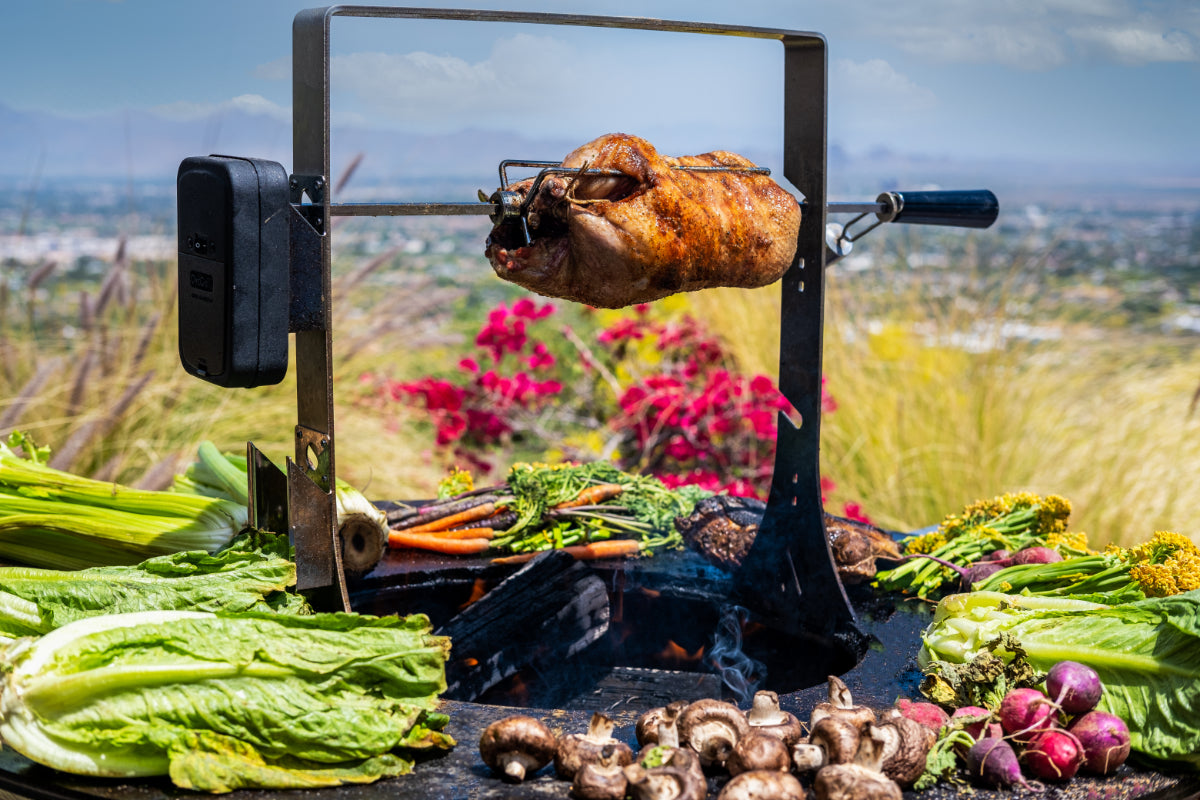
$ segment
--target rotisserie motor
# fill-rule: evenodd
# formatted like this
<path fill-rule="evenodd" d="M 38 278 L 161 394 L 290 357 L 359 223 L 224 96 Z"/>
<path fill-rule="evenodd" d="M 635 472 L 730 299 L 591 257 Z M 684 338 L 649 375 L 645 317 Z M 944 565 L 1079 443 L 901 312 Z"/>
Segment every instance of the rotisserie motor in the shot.
<path fill-rule="evenodd" d="M 528 244 L 520 220 L 506 219 L 496 225 L 487 240 L 486 254 L 498 276 L 538 293 L 599 307 L 616 308 L 655 300 L 675 293 L 722 286 L 756 288 L 777 281 L 794 261 L 801 210 L 796 199 L 766 175 L 744 171 L 756 165 L 741 156 L 722 151 L 678 158 L 663 157 L 645 140 L 626 134 L 609 134 L 580 147 L 565 158 L 561 165 L 580 172 L 550 175 L 542 181 L 527 209 Z M 535 181 L 531 178 L 504 187 L 526 199 Z M 699 171 L 678 167 L 728 167 L 720 171 Z M 586 174 L 583 170 L 615 171 L 620 175 Z"/>

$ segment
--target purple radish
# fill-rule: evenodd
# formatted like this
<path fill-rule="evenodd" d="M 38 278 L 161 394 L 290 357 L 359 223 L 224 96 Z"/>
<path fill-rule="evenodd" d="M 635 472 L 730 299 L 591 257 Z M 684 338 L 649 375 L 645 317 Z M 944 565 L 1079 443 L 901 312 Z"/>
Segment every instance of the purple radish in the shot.
<path fill-rule="evenodd" d="M 1008 692 L 1002 700 L 998 711 L 1000 722 L 1004 731 L 1016 741 L 1024 743 L 1033 732 L 1057 727 L 1057 707 L 1044 693 L 1032 688 L 1018 688 Z"/>
<path fill-rule="evenodd" d="M 1012 564 L 1041 564 L 1058 562 L 1064 559 L 1055 549 L 1039 546 L 1026 548 L 1015 553 L 1012 557 Z"/>
<path fill-rule="evenodd" d="M 950 716 L 951 720 L 963 720 L 963 730 L 969 734 L 973 739 L 978 740 L 983 736 L 992 712 L 984 708 L 972 706 L 964 706 L 956 709 Z"/>
<path fill-rule="evenodd" d="M 1062 729 L 1036 731 L 1031 735 L 1022 752 L 1020 760 L 1034 776 L 1046 780 L 1063 781 L 1070 780 L 1076 773 L 1084 760 L 1083 749 L 1074 735 Z"/>
<path fill-rule="evenodd" d="M 1009 550 L 1001 548 L 993 551 L 987 554 L 986 560 L 992 562 L 1002 562 L 1006 565 L 1011 564 L 1011 558 L 1012 554 Z"/>
<path fill-rule="evenodd" d="M 1126 760 L 1130 753 L 1130 735 L 1127 725 L 1121 718 L 1103 711 L 1091 711 L 1073 720 L 1067 729 L 1074 734 L 1082 747 L 1085 770 L 1102 775 L 1110 774 Z"/>
<path fill-rule="evenodd" d="M 960 579 L 962 589 L 969 592 L 974 584 L 984 580 L 1007 566 L 1006 562 L 977 562 L 962 570 Z"/>
<path fill-rule="evenodd" d="M 1027 788 L 1037 788 L 1028 784 L 1022 774 L 1016 753 L 1008 742 L 1000 738 L 984 738 L 975 743 L 968 752 L 966 758 L 968 774 L 978 782 L 990 787 L 1007 788 L 1017 785 Z"/>
<path fill-rule="evenodd" d="M 1099 701 L 1102 693 L 1102 684 L 1096 671 L 1090 667 L 1073 661 L 1061 661 L 1052 666 L 1045 679 L 1047 692 L 1068 714 L 1081 714 L 1092 710 Z"/>

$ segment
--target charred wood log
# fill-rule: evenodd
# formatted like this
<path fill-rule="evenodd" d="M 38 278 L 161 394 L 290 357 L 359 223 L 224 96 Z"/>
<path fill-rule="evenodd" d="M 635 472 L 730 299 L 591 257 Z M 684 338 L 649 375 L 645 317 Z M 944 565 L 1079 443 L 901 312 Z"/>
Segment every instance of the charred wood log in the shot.
<path fill-rule="evenodd" d="M 560 664 L 577 656 L 607 633 L 610 618 L 608 594 L 603 581 L 585 566 L 563 551 L 551 550 L 536 557 L 447 622 L 436 633 L 451 637 L 452 651 L 446 669 L 448 687 L 444 697 L 457 700 L 472 700 L 522 668 L 549 663 Z"/>

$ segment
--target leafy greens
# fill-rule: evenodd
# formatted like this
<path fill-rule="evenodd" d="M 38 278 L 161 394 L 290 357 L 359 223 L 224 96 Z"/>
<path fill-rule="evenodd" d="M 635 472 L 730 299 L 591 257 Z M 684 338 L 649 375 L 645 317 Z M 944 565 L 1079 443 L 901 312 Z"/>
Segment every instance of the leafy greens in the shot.
<path fill-rule="evenodd" d="M 286 536 L 253 532 L 237 537 L 229 547 L 214 554 L 199 550 L 154 557 L 133 566 L 110 566 L 71 571 L 18 567 L 0 567 L 0 643 L 19 636 L 43 634 L 79 619 L 107 614 L 154 610 L 185 609 L 207 611 L 282 611 L 290 613 L 311 613 L 304 598 L 284 591 L 295 582 L 295 570 Z"/>
<path fill-rule="evenodd" d="M 216 792 L 245 788 L 298 788 L 370 781 L 411 771 L 410 750 L 452 747 L 453 739 L 440 732 L 448 718 L 434 712 L 438 694 L 445 689 L 444 665 L 450 641 L 431 635 L 427 617 L 373 617 L 350 614 L 299 616 L 258 613 L 224 614 L 184 611 L 152 611 L 94 617 L 73 622 L 41 637 L 19 639 L 0 650 L 0 740 L 32 760 L 62 771 L 95 776 L 132 777 L 168 774 L 182 788 Z"/>
<path fill-rule="evenodd" d="M 1018 643 L 1034 669 L 1045 672 L 1057 661 L 1073 660 L 1095 668 L 1105 688 L 1098 708 L 1121 717 L 1129 725 L 1132 749 L 1153 759 L 1174 762 L 1194 770 L 1200 769 L 1200 589 L 1180 594 L 1109 606 L 1074 599 L 1034 597 L 979 591 L 948 596 L 939 603 L 933 622 L 925 632 L 919 661 L 926 670 L 937 660 L 958 664 L 968 663 L 1006 632 Z M 1013 658 L 1001 645 L 994 653 L 1001 658 Z"/>

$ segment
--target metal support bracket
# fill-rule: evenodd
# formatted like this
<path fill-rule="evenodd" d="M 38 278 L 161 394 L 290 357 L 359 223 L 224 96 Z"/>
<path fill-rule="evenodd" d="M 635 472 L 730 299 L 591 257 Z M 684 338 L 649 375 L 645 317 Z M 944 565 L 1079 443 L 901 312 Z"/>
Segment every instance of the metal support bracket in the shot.
<path fill-rule="evenodd" d="M 782 319 L 779 386 L 803 421 L 798 429 L 781 415 L 775 470 L 766 513 L 753 548 L 736 579 L 745 605 L 773 624 L 792 631 L 835 633 L 853 629 L 854 616 L 837 575 L 824 530 L 819 481 L 819 454 L 824 261 L 825 257 L 827 49 L 821 34 L 762 28 L 585 15 L 394 7 L 336 6 L 300 11 L 293 24 L 293 136 L 295 181 L 293 203 L 305 192 L 313 201 L 303 212 L 319 238 L 323 323 L 297 332 L 299 423 L 297 429 L 329 441 L 317 453 L 328 451 L 327 468 L 317 471 L 334 485 L 334 441 L 328 305 L 331 253 L 328 232 L 331 209 L 327 187 L 330 174 L 330 23 L 333 16 L 452 20 L 634 29 L 756 38 L 780 42 L 784 48 L 784 174 L 801 192 L 807 205 L 799 233 L 797 259 L 782 281 Z M 292 522 L 298 561 L 316 556 L 315 551 L 334 543 L 305 574 L 314 583 L 326 580 L 331 565 L 341 577 L 337 538 L 325 536 L 331 522 L 322 507 L 318 513 L 303 504 L 322 505 L 325 496 L 297 464 L 289 464 Z M 490 203 L 421 204 L 402 213 L 450 214 L 492 212 Z M 351 206 L 339 213 L 374 215 L 400 213 L 394 207 Z M 306 456 L 298 440 L 297 462 L 304 464 Z"/>

